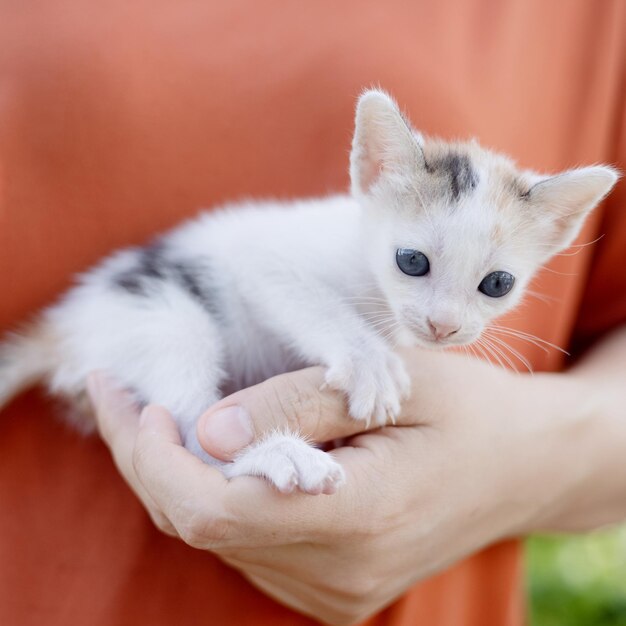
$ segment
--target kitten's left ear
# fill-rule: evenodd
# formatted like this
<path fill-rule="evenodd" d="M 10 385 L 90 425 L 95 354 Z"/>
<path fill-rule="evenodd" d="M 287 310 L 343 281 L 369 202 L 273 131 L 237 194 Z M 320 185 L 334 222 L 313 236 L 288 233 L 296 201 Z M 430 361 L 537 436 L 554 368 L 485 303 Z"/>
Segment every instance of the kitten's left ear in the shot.
<path fill-rule="evenodd" d="M 382 176 L 392 174 L 409 175 L 417 169 L 426 166 L 419 142 L 419 137 L 405 120 L 393 99 L 382 90 L 369 90 L 362 94 L 357 105 L 355 121 L 355 129 L 350 160 L 350 169 L 352 192 L 356 195 L 367 194 Z"/>
<path fill-rule="evenodd" d="M 565 249 L 574 241 L 589 213 L 611 190 L 619 178 L 617 171 L 607 166 L 595 166 L 571 170 L 537 182 L 527 193 L 527 199 L 542 210 L 549 221 L 548 232 L 549 243 L 557 250 Z"/>

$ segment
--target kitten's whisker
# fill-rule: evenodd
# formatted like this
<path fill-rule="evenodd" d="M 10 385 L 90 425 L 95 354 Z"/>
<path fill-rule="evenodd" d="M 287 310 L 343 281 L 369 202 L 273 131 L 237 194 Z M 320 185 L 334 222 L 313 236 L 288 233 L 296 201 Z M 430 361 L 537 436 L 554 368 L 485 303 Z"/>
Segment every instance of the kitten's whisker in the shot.
<path fill-rule="evenodd" d="M 340 299 L 341 303 L 351 307 L 357 308 L 362 307 L 363 309 L 376 311 L 387 310 L 391 310 L 388 302 L 384 299 L 379 299 L 351 298 L 347 297 Z"/>
<path fill-rule="evenodd" d="M 385 317 L 391 319 L 395 318 L 394 314 L 389 311 L 375 311 L 370 313 L 366 312 L 362 314 L 362 318 L 369 320 L 374 320 L 378 318 L 381 318 Z"/>
<path fill-rule="evenodd" d="M 527 289 L 526 294 L 531 297 L 533 297 L 547 304 L 552 304 L 560 301 L 558 299 L 541 293 L 533 290 Z"/>
<path fill-rule="evenodd" d="M 341 296 L 341 299 L 345 301 L 361 301 L 365 302 L 368 301 L 373 301 L 387 303 L 387 301 L 384 297 L 372 296 L 354 295 L 356 296 Z"/>
<path fill-rule="evenodd" d="M 353 302 L 347 302 L 345 303 L 351 306 L 357 306 L 361 305 L 365 307 L 371 307 L 374 312 L 378 312 L 382 310 L 386 310 L 391 312 L 393 310 L 385 303 L 367 302 L 359 301 L 355 301 Z"/>
<path fill-rule="evenodd" d="M 528 246 L 527 244 L 514 246 L 509 247 L 509 249 L 522 249 L 526 250 L 531 249 L 550 249 L 554 248 L 554 245 L 549 243 L 544 243 L 536 242 Z M 601 240 L 605 236 L 606 235 L 602 234 L 593 240 L 588 242 L 584 242 L 580 244 L 573 244 L 568 247 L 567 250 L 575 249 L 579 249 L 579 250 L 594 244 Z M 561 253 L 561 254 L 555 256 L 571 256 L 575 253 L 571 253 L 565 254 Z"/>
<path fill-rule="evenodd" d="M 578 249 L 570 252 L 564 252 L 556 253 L 552 256 L 559 257 L 570 257 L 578 255 L 582 250 L 583 252 L 583 248 L 582 247 Z"/>
<path fill-rule="evenodd" d="M 383 334 L 379 333 L 379 336 L 384 337 L 382 338 L 386 341 L 390 341 L 393 337 L 394 334 L 396 330 L 401 324 L 398 320 L 394 324 L 390 325 L 386 332 L 382 333 Z"/>
<path fill-rule="evenodd" d="M 515 368 L 511 361 L 507 360 L 505 356 L 500 354 L 500 352 L 486 339 L 487 338 L 483 336 L 478 340 L 490 354 L 495 357 L 499 364 L 503 369 L 507 369 L 500 357 L 501 355 L 514 370 Z"/>
<path fill-rule="evenodd" d="M 474 345 L 470 344 L 468 347 L 474 357 L 475 358 L 479 360 L 484 360 L 480 358 L 475 349 Z"/>
<path fill-rule="evenodd" d="M 488 335 L 490 339 L 495 345 L 500 347 L 501 352 L 505 355 L 507 350 L 513 359 L 517 359 L 528 371 L 528 372 L 532 374 L 532 366 L 528 360 L 518 351 L 514 349 L 508 344 L 504 341 L 498 338 L 496 338 L 492 335 Z M 516 366 L 515 371 L 519 373 L 519 371 Z"/>
<path fill-rule="evenodd" d="M 392 327 L 392 322 L 390 319 L 389 321 L 385 320 L 375 324 L 371 324 L 369 325 L 373 330 L 379 334 L 383 333 Z"/>
<path fill-rule="evenodd" d="M 582 248 L 596 243 L 606 236 L 603 232 L 601 235 L 600 235 L 595 239 L 589 242 L 585 242 L 580 244 L 573 244 L 568 247 L 573 248 Z"/>
<path fill-rule="evenodd" d="M 535 345 L 542 344 L 558 351 L 567 356 L 571 356 L 569 352 L 557 345 L 526 332 L 519 330 L 494 324 L 488 327 L 490 330 L 499 332 L 502 334 L 514 336 L 518 338 L 535 344 Z"/>
<path fill-rule="evenodd" d="M 356 300 L 342 300 L 341 303 L 352 307 L 358 307 L 360 306 L 373 309 L 374 310 L 389 309 L 388 303 L 382 302 L 370 301 Z"/>
<path fill-rule="evenodd" d="M 553 269 L 546 266 L 545 266 L 541 268 L 543 272 L 544 271 L 555 274 L 561 276 L 565 276 L 574 277 L 578 275 L 578 273 L 574 272 L 561 272 Z"/>
<path fill-rule="evenodd" d="M 533 373 L 533 369 L 531 363 L 518 351 L 511 347 L 508 343 L 503 340 L 492 335 L 488 335 L 491 341 L 495 342 L 495 344 L 501 346 L 501 348 L 509 351 L 513 357 L 518 359 L 526 368 L 531 375 Z"/>
<path fill-rule="evenodd" d="M 510 350 L 509 346 L 498 341 L 493 341 L 494 338 L 491 335 L 489 339 L 487 339 L 487 334 L 484 339 L 497 353 L 501 355 L 506 362 L 515 373 L 520 373 L 515 363 L 506 353 L 505 348 Z M 518 352 L 513 356 L 516 356 L 527 367 L 526 363 L 522 356 Z"/>
<path fill-rule="evenodd" d="M 465 345 L 467 346 L 463 346 L 466 359 L 472 361 L 479 360 L 483 361 L 482 360 L 476 353 L 472 345 Z"/>
<path fill-rule="evenodd" d="M 393 321 L 397 318 L 392 314 L 386 313 L 375 313 L 371 315 L 363 315 L 363 319 L 369 324 L 372 324 L 383 321 Z"/>
<path fill-rule="evenodd" d="M 390 332 L 392 328 L 396 328 L 390 324 L 382 324 L 378 326 L 375 326 L 377 327 L 372 326 L 372 330 L 378 334 L 380 336 L 385 336 Z"/>
<path fill-rule="evenodd" d="M 485 351 L 484 347 L 479 339 L 472 345 L 480 352 L 481 356 L 481 360 L 489 364 L 490 367 L 496 367 L 492 360 Z"/>
<path fill-rule="evenodd" d="M 503 329 L 490 326 L 486 328 L 486 332 L 491 331 L 495 333 L 501 334 L 519 339 L 533 344 L 542 350 L 546 353 L 549 352 L 548 348 L 536 341 L 530 338 L 521 335 L 515 332 Z M 492 333 L 492 339 L 494 336 Z"/>
<path fill-rule="evenodd" d="M 393 318 L 383 317 L 383 318 L 375 320 L 369 320 L 367 325 L 373 328 L 378 328 L 379 326 L 383 326 L 386 324 L 390 324 L 394 321 Z"/>
<path fill-rule="evenodd" d="M 497 341 L 502 345 L 515 357 L 525 366 L 529 374 L 534 375 L 533 364 L 522 354 L 518 351 L 510 346 L 508 343 L 504 341 L 500 339 Z"/>
<path fill-rule="evenodd" d="M 389 323 L 398 321 L 393 314 L 375 314 L 371 316 L 363 316 L 364 321 L 369 325 L 373 327 L 385 323 Z"/>

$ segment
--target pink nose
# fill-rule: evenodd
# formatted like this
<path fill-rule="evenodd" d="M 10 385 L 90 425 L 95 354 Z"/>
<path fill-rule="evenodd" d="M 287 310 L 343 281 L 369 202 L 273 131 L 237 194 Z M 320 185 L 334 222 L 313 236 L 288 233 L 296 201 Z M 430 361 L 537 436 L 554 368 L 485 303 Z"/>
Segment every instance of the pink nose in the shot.
<path fill-rule="evenodd" d="M 455 334 L 459 329 L 461 327 L 455 324 L 446 323 L 435 321 L 428 319 L 428 324 L 431 331 L 436 340 L 443 339 Z"/>

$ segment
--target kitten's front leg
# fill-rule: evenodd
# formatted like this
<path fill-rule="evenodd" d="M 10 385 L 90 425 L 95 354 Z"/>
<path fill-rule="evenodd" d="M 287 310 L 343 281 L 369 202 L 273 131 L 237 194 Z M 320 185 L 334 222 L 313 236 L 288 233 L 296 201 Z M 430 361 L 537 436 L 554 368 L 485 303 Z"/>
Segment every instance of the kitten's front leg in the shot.
<path fill-rule="evenodd" d="M 281 335 L 310 363 L 325 365 L 328 369 L 325 381 L 329 387 L 343 392 L 347 395 L 350 413 L 353 418 L 381 425 L 395 420 L 399 413 L 401 401 L 408 396 L 410 389 L 410 380 L 402 360 L 376 332 L 334 291 L 322 285 L 309 285 L 310 290 L 300 287 L 280 298 L 265 301 L 266 319 L 273 322 Z"/>
<path fill-rule="evenodd" d="M 347 394 L 351 417 L 381 425 L 394 421 L 400 410 L 400 402 L 409 393 L 410 381 L 402 361 L 374 331 L 335 293 L 318 284 L 313 293 L 296 289 L 289 293 L 260 298 L 256 304 L 264 319 L 274 333 L 282 337 L 303 357 L 312 364 L 327 365 L 326 385 Z M 222 466 L 222 470 L 228 478 L 246 475 L 258 476 L 266 479 L 282 492 L 288 493 L 297 488 L 309 494 L 332 493 L 345 481 L 344 471 L 331 455 L 310 445 L 295 433 L 275 433 L 244 449 L 232 463 Z"/>
<path fill-rule="evenodd" d="M 223 465 L 221 469 L 228 478 L 247 475 L 265 478 L 284 494 L 297 489 L 310 494 L 332 494 L 345 480 L 344 471 L 331 455 L 310 445 L 296 433 L 273 433 L 244 449 L 232 463 Z M 327 370 L 326 384 L 347 394 L 351 416 L 369 423 L 373 416 L 376 424 L 381 425 L 394 421 L 400 410 L 400 402 L 409 389 L 410 381 L 400 358 L 384 346 L 374 344 L 365 351 L 363 345 L 352 353 L 348 353 Z"/>
<path fill-rule="evenodd" d="M 210 456 L 201 446 L 194 431 L 186 440 L 186 447 L 195 455 L 208 464 L 217 466 L 228 479 L 240 476 L 254 476 L 266 479 L 282 493 L 290 493 L 297 489 L 313 495 L 334 493 L 339 486 L 345 482 L 345 475 L 342 466 L 334 460 L 332 456 L 310 445 L 299 435 L 286 432 L 275 432 L 244 448 L 232 462 L 224 462 Z"/>
<path fill-rule="evenodd" d="M 378 425 L 394 423 L 401 409 L 400 402 L 410 394 L 410 379 L 401 358 L 385 346 L 381 347 L 374 344 L 347 351 L 344 355 L 332 362 L 326 373 L 326 382 L 330 388 L 344 392 L 348 398 L 350 415 L 357 420 L 362 420 L 369 424 L 372 419 Z"/>
<path fill-rule="evenodd" d="M 297 489 L 313 495 L 322 494 L 332 494 L 345 480 L 344 469 L 328 453 L 310 446 L 305 440 L 293 433 L 272 433 L 244 450 L 233 462 L 222 467 L 222 471 L 229 478 L 246 475 L 262 477 L 268 480 L 281 492 L 289 493 Z"/>

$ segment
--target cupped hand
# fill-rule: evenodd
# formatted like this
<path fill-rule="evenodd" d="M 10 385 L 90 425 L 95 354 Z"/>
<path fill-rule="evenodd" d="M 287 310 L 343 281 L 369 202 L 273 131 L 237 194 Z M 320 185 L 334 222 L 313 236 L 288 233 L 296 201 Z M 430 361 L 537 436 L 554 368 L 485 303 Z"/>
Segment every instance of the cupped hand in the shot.
<path fill-rule="evenodd" d="M 228 482 L 217 469 L 206 465 L 183 449 L 174 420 L 164 408 L 149 405 L 140 414 L 128 397 L 100 374 L 90 376 L 89 387 L 101 433 L 120 471 L 160 529 L 199 549 L 209 550 L 239 570 L 257 587 L 287 606 L 329 623 L 344 624 L 358 622 L 391 602 L 414 583 L 487 544 L 520 531 L 531 513 L 534 495 L 528 487 L 528 469 L 541 460 L 541 446 L 530 452 L 536 431 L 529 416 L 530 381 L 463 356 L 413 351 L 404 354 L 413 385 L 412 397 L 405 403 L 397 425 L 359 434 L 362 425 L 348 417 L 342 396 L 323 387 L 323 369 L 313 368 L 282 375 L 224 398 L 201 417 L 197 426 L 200 442 L 210 454 L 228 461 L 242 446 L 276 428 L 297 429 L 317 443 L 344 438 L 343 446 L 331 452 L 346 470 L 347 482 L 335 495 L 280 494 L 259 478 L 240 477 Z M 238 420 L 232 420 L 231 407 L 238 407 Z"/>

